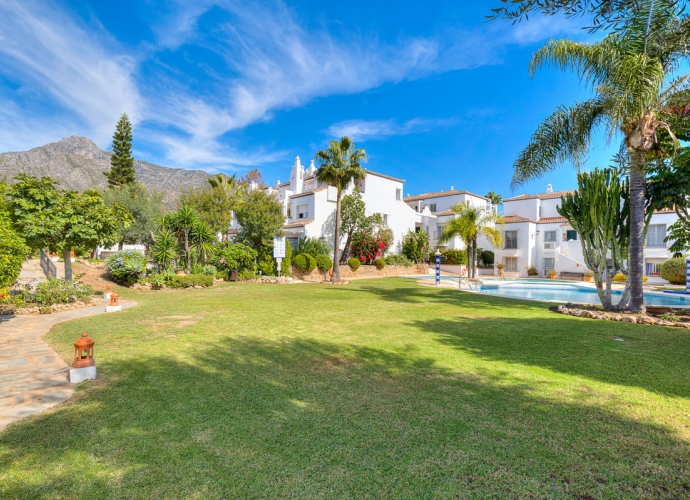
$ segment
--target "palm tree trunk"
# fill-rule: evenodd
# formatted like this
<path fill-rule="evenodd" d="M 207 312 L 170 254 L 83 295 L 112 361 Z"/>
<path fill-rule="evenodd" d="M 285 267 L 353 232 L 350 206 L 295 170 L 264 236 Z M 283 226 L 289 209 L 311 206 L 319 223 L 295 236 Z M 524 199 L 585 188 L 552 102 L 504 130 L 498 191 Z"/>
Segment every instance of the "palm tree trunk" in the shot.
<path fill-rule="evenodd" d="M 644 237 L 645 211 L 646 155 L 644 151 L 633 151 L 631 155 L 630 184 L 630 239 L 629 262 L 630 296 L 630 309 L 634 311 L 644 311 L 643 285 L 642 281 L 644 262 Z"/>
<path fill-rule="evenodd" d="M 71 258 L 71 248 L 66 246 L 63 250 L 64 268 L 65 272 L 64 281 L 72 281 L 73 277 Z"/>
<path fill-rule="evenodd" d="M 189 275 L 190 272 L 191 264 L 191 254 L 189 246 L 189 240 L 188 236 L 189 232 L 188 230 L 185 230 L 184 235 L 185 233 L 185 241 L 186 263 L 186 271 Z"/>
<path fill-rule="evenodd" d="M 340 274 L 339 257 L 340 228 L 341 220 L 340 212 L 341 210 L 341 190 L 338 186 L 337 196 L 336 211 L 335 229 L 334 242 L 334 246 L 333 271 L 331 279 L 332 282 L 336 282 L 341 280 Z"/>
<path fill-rule="evenodd" d="M 476 239 L 473 239 L 472 244 L 472 278 L 476 278 L 477 253 L 477 244 Z"/>

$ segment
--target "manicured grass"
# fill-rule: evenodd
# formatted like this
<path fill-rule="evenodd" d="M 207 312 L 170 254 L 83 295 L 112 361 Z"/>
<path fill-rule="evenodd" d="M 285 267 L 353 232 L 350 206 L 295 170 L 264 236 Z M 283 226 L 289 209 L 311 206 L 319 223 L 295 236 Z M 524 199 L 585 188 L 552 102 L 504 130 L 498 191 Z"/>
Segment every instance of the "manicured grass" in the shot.
<path fill-rule="evenodd" d="M 298 285 L 221 285 L 211 289 L 137 293 L 120 290 L 122 298 L 135 298 L 141 305 L 125 311 L 59 325 L 47 339 L 66 360 L 71 356 L 72 343 L 84 329 L 96 340 L 99 380 L 81 385 L 73 399 L 51 411 L 28 418 L 0 432 L 0 498 L 268 498 L 678 498 L 690 496 L 690 333 L 686 330 L 596 321 L 554 314 L 541 304 L 421 287 L 411 280 L 395 279 L 357 281 L 348 286 Z"/>

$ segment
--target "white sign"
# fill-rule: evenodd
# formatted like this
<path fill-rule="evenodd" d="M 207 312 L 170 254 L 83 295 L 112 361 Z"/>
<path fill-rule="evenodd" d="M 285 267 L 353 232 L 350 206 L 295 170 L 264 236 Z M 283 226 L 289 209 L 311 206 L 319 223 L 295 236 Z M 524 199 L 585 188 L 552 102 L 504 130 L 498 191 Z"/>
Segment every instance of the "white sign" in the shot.
<path fill-rule="evenodd" d="M 285 238 L 284 236 L 276 237 L 273 240 L 273 257 L 277 259 L 279 258 L 281 259 L 286 257 Z"/>

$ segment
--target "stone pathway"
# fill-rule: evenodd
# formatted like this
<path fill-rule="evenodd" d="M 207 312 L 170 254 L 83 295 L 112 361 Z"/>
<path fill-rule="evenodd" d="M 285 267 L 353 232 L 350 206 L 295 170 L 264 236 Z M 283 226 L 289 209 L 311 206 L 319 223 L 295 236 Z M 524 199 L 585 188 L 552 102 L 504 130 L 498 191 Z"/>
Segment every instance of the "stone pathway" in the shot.
<path fill-rule="evenodd" d="M 43 341 L 43 337 L 55 324 L 105 312 L 106 301 L 101 298 L 99 305 L 86 308 L 47 315 L 0 316 L 0 431 L 13 422 L 49 408 L 70 398 L 76 386 L 68 382 L 68 364 Z M 122 307 L 127 308 L 137 304 L 133 301 L 120 300 Z"/>

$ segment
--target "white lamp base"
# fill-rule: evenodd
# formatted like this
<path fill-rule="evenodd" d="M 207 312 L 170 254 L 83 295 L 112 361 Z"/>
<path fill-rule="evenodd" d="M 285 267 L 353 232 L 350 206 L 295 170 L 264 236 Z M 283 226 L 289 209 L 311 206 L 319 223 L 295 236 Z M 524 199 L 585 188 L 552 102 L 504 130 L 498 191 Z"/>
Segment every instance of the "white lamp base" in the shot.
<path fill-rule="evenodd" d="M 96 379 L 96 366 L 89 366 L 91 367 L 77 368 L 70 368 L 69 379 L 71 383 L 78 383 L 82 382 L 86 380 L 91 380 Z"/>
<path fill-rule="evenodd" d="M 105 309 L 105 312 L 117 312 L 121 311 L 121 305 L 111 306 L 107 305 Z"/>

